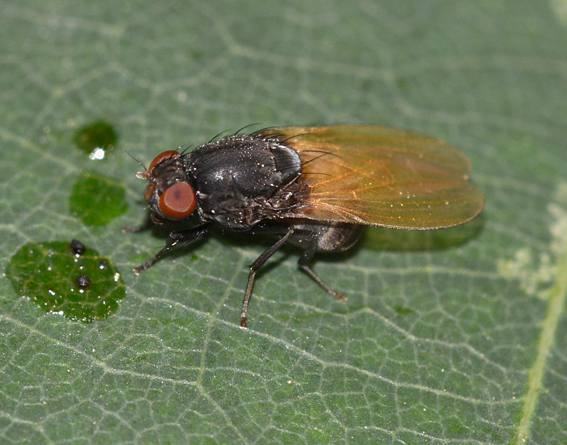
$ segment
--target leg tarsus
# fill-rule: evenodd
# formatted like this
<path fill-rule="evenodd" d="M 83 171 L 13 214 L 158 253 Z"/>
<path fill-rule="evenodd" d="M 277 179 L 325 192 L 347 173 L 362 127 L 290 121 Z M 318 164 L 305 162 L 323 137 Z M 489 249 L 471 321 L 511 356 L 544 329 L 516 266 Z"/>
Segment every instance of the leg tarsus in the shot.
<path fill-rule="evenodd" d="M 123 232 L 130 233 L 137 233 L 145 231 L 150 229 L 154 224 L 150 218 L 148 218 L 145 222 L 138 226 L 132 226 L 124 225 L 122 228 Z"/>

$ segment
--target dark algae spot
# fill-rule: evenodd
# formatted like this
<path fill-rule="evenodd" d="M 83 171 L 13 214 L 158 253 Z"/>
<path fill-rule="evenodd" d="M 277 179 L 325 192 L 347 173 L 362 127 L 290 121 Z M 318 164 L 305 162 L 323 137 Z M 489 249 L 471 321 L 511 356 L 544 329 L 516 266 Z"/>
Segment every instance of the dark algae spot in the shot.
<path fill-rule="evenodd" d="M 125 296 L 125 287 L 117 270 L 110 260 L 101 256 L 96 250 L 89 248 L 84 250 L 83 255 L 77 256 L 70 247 L 70 242 L 56 241 L 43 243 L 30 242 L 22 247 L 12 258 L 6 270 L 6 274 L 17 294 L 34 302 L 45 312 L 61 313 L 71 320 L 88 323 L 105 318 L 116 311 L 119 300 Z M 101 262 L 105 263 L 105 268 L 100 267 Z"/>
<path fill-rule="evenodd" d="M 80 256 L 85 252 L 86 248 L 83 243 L 75 239 L 73 239 L 70 245 L 73 252 L 78 258 Z"/>
<path fill-rule="evenodd" d="M 409 308 L 401 306 L 394 306 L 394 310 L 400 315 L 408 315 L 415 314 L 415 311 Z"/>
<path fill-rule="evenodd" d="M 112 150 L 116 145 L 117 139 L 117 135 L 113 127 L 108 123 L 104 121 L 96 121 L 78 129 L 73 138 L 76 145 L 80 150 L 90 155 L 91 159 L 102 159 L 107 151 Z"/>
<path fill-rule="evenodd" d="M 126 201 L 126 194 L 122 185 L 116 181 L 112 179 L 99 174 L 87 171 L 83 171 L 78 179 L 73 186 L 69 202 L 69 207 L 72 215 L 79 218 L 88 226 L 102 226 L 107 224 L 117 217 L 125 213 L 128 208 Z"/>
<path fill-rule="evenodd" d="M 91 282 L 90 278 L 86 275 L 81 275 L 77 278 L 76 283 L 80 288 L 85 289 L 89 287 L 91 283 Z"/>

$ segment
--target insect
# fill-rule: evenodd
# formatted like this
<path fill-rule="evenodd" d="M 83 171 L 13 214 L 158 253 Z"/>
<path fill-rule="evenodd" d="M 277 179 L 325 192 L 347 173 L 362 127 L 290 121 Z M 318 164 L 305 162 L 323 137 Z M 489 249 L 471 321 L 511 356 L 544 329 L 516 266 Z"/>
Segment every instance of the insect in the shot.
<path fill-rule="evenodd" d="M 262 130 L 248 134 L 236 134 L 211 141 L 190 152 L 166 151 L 158 155 L 144 172 L 137 173 L 137 177 L 149 181 L 145 196 L 152 213 L 150 223 L 130 231 L 137 231 L 155 224 L 178 223 L 191 217 L 198 221 L 190 229 L 170 231 L 166 246 L 152 258 L 133 270 L 138 274 L 149 267 L 173 248 L 205 236 L 213 227 L 232 232 L 271 236 L 277 240 L 251 264 L 241 312 L 240 326 L 247 329 L 247 315 L 256 273 L 275 252 L 288 243 L 304 249 L 297 265 L 331 295 L 342 299 L 343 295 L 330 287 L 310 268 L 315 252 L 341 252 L 349 249 L 360 239 L 364 225 L 413 230 L 442 229 L 465 223 L 480 213 L 484 204 L 484 196 L 478 188 L 467 180 L 472 167 L 465 155 L 443 141 L 418 133 L 386 127 L 361 125 L 342 125 L 324 127 L 288 127 Z"/>

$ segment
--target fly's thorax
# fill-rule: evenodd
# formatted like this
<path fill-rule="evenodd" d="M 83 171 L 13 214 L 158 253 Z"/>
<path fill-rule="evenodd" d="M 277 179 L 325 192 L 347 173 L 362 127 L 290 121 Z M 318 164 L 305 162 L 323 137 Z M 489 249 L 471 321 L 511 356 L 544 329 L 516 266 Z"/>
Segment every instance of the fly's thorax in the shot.
<path fill-rule="evenodd" d="M 201 146 L 187 156 L 187 170 L 188 180 L 194 185 L 197 195 L 199 212 L 202 219 L 214 221 L 225 228 L 235 230 L 245 230 L 272 215 L 274 209 L 281 205 L 281 195 L 286 195 L 286 189 L 296 182 L 301 174 L 302 166 L 301 160 L 297 152 L 273 139 L 263 139 L 250 135 L 229 137 Z"/>

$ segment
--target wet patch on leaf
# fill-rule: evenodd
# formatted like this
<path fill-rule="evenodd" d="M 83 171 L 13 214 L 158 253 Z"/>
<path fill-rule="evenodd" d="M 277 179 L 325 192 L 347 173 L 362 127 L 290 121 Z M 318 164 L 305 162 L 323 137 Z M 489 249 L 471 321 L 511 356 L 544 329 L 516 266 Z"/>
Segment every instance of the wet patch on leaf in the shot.
<path fill-rule="evenodd" d="M 78 129 L 74 135 L 73 140 L 78 148 L 85 153 L 88 154 L 90 159 L 95 160 L 100 160 L 104 158 L 106 154 L 106 152 L 112 150 L 116 145 L 118 137 L 112 125 L 104 121 L 96 121 Z"/>
<path fill-rule="evenodd" d="M 126 193 L 124 187 L 119 183 L 107 177 L 91 172 L 83 171 L 80 177 L 74 184 L 69 201 L 69 207 L 72 215 L 79 218 L 88 226 L 101 226 L 107 224 L 117 217 L 123 214 L 128 210 L 128 206 L 126 202 Z"/>
<path fill-rule="evenodd" d="M 101 256 L 98 252 L 83 245 L 82 252 L 77 254 L 76 243 L 57 241 L 42 243 L 30 242 L 22 247 L 12 258 L 6 270 L 6 274 L 16 292 L 20 296 L 28 298 L 39 306 L 44 312 L 61 314 L 74 321 L 79 321 L 87 323 L 106 318 L 117 310 L 119 301 L 125 296 L 125 286 L 116 268 L 109 259 Z"/>
<path fill-rule="evenodd" d="M 415 311 L 409 308 L 401 306 L 397 305 L 399 306 L 394 306 L 393 310 L 394 309 L 398 315 L 403 315 L 401 316 L 415 314 Z"/>

